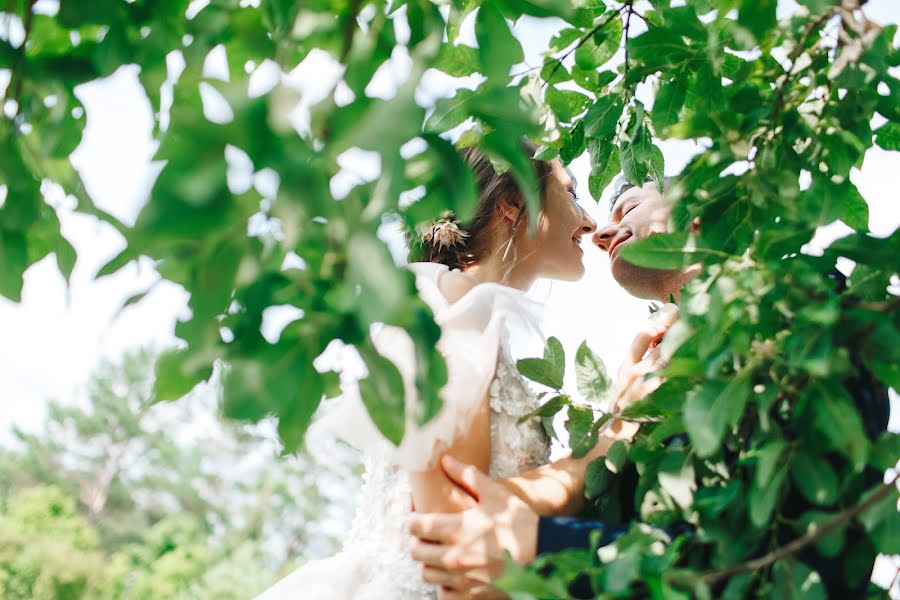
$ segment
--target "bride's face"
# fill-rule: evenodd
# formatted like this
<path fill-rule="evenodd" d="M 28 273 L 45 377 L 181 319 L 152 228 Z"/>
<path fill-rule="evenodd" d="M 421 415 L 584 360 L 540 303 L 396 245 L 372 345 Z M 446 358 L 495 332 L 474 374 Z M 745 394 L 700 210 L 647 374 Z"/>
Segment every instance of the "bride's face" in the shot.
<path fill-rule="evenodd" d="M 576 202 L 575 193 L 575 181 L 559 160 L 555 160 L 551 163 L 551 172 L 545 183 L 545 195 L 538 221 L 536 235 L 530 238 L 525 231 L 520 231 L 517 253 L 522 260 L 533 261 L 538 275 L 542 277 L 571 281 L 579 279 L 584 275 L 583 254 L 581 243 L 583 236 L 592 234 L 598 225 Z"/>

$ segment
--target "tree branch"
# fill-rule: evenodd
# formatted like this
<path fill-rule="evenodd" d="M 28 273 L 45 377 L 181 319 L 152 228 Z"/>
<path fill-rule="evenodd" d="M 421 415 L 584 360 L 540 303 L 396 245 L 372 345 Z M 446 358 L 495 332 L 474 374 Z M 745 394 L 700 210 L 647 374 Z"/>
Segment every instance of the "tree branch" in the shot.
<path fill-rule="evenodd" d="M 546 79 L 546 83 L 549 84 L 554 75 L 562 64 L 564 60 L 580 47 L 591 37 L 612 21 L 612 19 L 619 15 L 631 3 L 621 6 L 617 11 L 610 13 L 608 17 L 597 24 L 577 41 L 575 45 L 559 57 L 553 59 L 556 63 Z M 552 61 L 547 61 L 541 65 L 541 70 L 547 65 Z"/>
<path fill-rule="evenodd" d="M 873 506 L 896 490 L 896 484 L 900 475 L 896 475 L 890 482 L 882 485 L 880 489 L 864 500 L 844 511 L 834 516 L 819 527 L 803 536 L 761 557 L 706 574 L 702 579 L 708 584 L 713 584 L 739 573 L 758 570 L 769 566 L 779 560 L 796 553 L 830 533 L 853 519 Z"/>
<path fill-rule="evenodd" d="M 624 86 L 628 76 L 629 67 L 628 44 L 631 18 L 634 13 L 633 0 L 628 0 L 625 6 L 628 10 L 628 14 L 626 18 L 623 35 L 624 55 L 623 87 Z M 629 88 L 625 87 L 626 98 L 630 95 Z"/>
<path fill-rule="evenodd" d="M 25 50 L 32 26 L 33 18 L 33 7 L 37 0 L 28 0 L 25 10 L 25 14 L 22 19 L 24 31 L 24 37 L 22 43 L 16 50 L 18 56 L 15 66 L 11 69 L 10 80 L 0 102 L 0 109 L 5 105 L 7 98 L 15 100 L 17 106 L 16 110 L 18 113 L 24 77 L 22 71 L 25 60 Z M 7 19 L 11 19 L 15 14 L 14 10 L 11 8 L 12 2 L 8 1 L 6 7 Z M 7 39 L 9 36 L 9 26 L 7 29 Z"/>
<path fill-rule="evenodd" d="M 805 50 L 806 44 L 813 33 L 817 30 L 835 14 L 833 10 L 824 13 L 814 21 L 808 25 L 799 41 L 788 58 L 790 65 L 787 72 L 783 75 L 784 79 L 781 85 L 778 86 L 773 106 L 771 121 L 773 123 L 777 122 L 783 108 L 787 86 L 794 74 L 794 69 L 800 56 Z"/>

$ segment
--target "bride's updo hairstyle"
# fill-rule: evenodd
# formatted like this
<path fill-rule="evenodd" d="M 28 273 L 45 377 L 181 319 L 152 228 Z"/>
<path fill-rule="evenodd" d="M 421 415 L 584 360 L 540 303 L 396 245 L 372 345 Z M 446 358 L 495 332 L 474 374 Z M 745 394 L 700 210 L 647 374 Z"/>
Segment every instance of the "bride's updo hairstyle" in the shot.
<path fill-rule="evenodd" d="M 460 155 L 474 173 L 478 189 L 478 202 L 472 218 L 465 224 L 455 220 L 451 212 L 444 213 L 439 220 L 420 229 L 414 244 L 414 258 L 423 261 L 443 264 L 452 269 L 464 270 L 482 260 L 493 252 L 503 252 L 507 241 L 500 235 L 510 236 L 510 232 L 501 230 L 495 212 L 500 201 L 505 201 L 511 205 L 519 207 L 514 227 L 518 227 L 525 218 L 525 201 L 522 192 L 509 171 L 498 174 L 489 158 L 477 148 L 469 147 L 460 151 Z M 549 162 L 531 159 L 540 190 L 540 198 L 544 200 L 546 182 L 551 173 L 551 166 Z M 530 157 L 536 153 L 537 145 L 525 139 L 521 145 L 523 153 Z"/>

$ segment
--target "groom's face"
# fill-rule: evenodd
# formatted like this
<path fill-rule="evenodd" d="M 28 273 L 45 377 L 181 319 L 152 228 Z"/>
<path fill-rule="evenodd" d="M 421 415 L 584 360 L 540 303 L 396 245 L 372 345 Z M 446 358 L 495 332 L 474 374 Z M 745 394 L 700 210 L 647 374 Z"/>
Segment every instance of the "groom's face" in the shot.
<path fill-rule="evenodd" d="M 649 182 L 640 187 L 632 187 L 623 192 L 617 200 L 611 211 L 609 224 L 596 232 L 592 239 L 599 248 L 609 254 L 612 275 L 621 286 L 632 295 L 642 298 L 668 301 L 670 294 L 678 295 L 682 286 L 689 277 L 685 270 L 659 270 L 635 266 L 621 258 L 618 251 L 624 245 L 653 234 L 667 232 L 672 205 L 664 199 L 654 183 Z"/>

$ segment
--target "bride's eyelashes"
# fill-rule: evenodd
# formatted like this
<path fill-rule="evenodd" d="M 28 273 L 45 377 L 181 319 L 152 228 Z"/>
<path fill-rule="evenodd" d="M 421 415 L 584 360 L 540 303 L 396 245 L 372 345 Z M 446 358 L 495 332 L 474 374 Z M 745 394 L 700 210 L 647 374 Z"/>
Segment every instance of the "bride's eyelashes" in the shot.
<path fill-rule="evenodd" d="M 625 216 L 634 209 L 638 206 L 638 203 L 634 203 L 629 207 L 625 210 L 623 211 L 622 216 L 623 217 Z"/>

